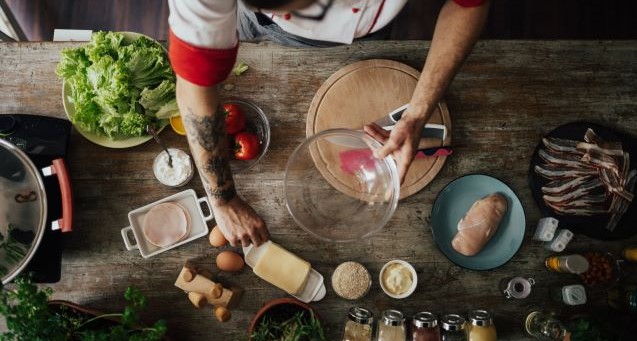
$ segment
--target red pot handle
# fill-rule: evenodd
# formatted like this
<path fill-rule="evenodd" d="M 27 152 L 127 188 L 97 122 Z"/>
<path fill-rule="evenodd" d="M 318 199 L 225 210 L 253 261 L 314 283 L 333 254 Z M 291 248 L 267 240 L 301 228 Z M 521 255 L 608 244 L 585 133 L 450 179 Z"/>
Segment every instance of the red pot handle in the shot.
<path fill-rule="evenodd" d="M 72 198 L 72 193 L 69 176 L 63 158 L 53 159 L 51 166 L 43 169 L 44 176 L 49 176 L 55 174 L 57 175 L 58 181 L 60 187 L 62 204 L 62 217 L 52 223 L 52 229 L 55 230 L 59 229 L 63 232 L 72 232 L 73 203 Z"/>

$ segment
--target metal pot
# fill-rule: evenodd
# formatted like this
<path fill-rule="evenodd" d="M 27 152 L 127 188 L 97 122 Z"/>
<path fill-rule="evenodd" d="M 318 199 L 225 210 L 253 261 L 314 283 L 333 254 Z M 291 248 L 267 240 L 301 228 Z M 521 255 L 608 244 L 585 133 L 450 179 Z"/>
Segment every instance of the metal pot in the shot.
<path fill-rule="evenodd" d="M 46 228 L 47 214 L 47 198 L 42 176 L 57 175 L 62 195 L 62 218 L 52 222 L 51 228 L 63 232 L 70 232 L 72 228 L 72 197 L 69 176 L 62 158 L 53 160 L 51 165 L 39 170 L 24 152 L 4 139 L 0 139 L 0 274 L 3 284 L 8 283 L 24 269 L 32 258 L 41 243 Z"/>

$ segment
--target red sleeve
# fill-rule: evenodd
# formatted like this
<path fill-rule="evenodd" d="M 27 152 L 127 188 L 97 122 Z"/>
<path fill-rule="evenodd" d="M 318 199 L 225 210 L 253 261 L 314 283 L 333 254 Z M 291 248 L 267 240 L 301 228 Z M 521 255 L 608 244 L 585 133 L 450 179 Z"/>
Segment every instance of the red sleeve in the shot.
<path fill-rule="evenodd" d="M 453 0 L 455 3 L 463 7 L 476 7 L 481 5 L 485 3 L 487 1 L 485 0 Z"/>
<path fill-rule="evenodd" d="M 202 86 L 213 86 L 225 80 L 231 71 L 236 60 L 238 48 L 238 43 L 234 48 L 226 49 L 215 49 L 203 48 L 191 45 L 180 39 L 169 29 L 169 55 L 172 66 L 176 74 L 192 83 Z"/>

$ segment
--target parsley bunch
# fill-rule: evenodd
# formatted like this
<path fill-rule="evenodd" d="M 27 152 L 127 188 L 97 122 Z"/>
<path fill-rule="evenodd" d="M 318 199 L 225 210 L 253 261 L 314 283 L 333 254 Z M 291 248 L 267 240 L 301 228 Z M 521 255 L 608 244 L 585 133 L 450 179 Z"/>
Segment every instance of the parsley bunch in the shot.
<path fill-rule="evenodd" d="M 139 327 L 139 312 L 147 306 L 147 300 L 139 289 L 130 287 L 124 292 L 127 305 L 123 313 L 102 315 L 95 317 L 87 316 L 79 312 L 72 311 L 66 307 L 56 310 L 49 308 L 48 301 L 53 291 L 49 288 L 39 289 L 29 278 L 19 277 L 15 281 L 16 286 L 15 290 L 0 289 L 0 314 L 5 317 L 8 332 L 0 335 L 0 341 L 8 340 L 25 341 L 63 341 L 72 340 L 95 341 L 150 341 L 161 340 L 167 331 L 166 321 L 160 320 L 150 327 Z M 120 318 L 121 323 L 103 323 L 105 318 Z"/>
<path fill-rule="evenodd" d="M 251 337 L 251 341 L 326 341 L 323 329 L 318 319 L 311 311 L 309 318 L 306 316 L 304 310 L 296 313 L 290 318 L 280 323 L 274 318 L 270 316 L 265 316 L 261 321 Z"/>

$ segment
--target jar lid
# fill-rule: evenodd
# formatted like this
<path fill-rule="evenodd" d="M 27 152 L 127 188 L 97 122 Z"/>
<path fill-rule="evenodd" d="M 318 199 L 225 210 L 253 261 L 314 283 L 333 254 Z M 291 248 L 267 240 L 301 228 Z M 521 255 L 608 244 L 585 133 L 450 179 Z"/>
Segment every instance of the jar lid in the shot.
<path fill-rule="evenodd" d="M 372 324 L 373 322 L 373 314 L 370 310 L 360 307 L 353 307 L 349 309 L 349 319 L 357 323 L 362 324 Z"/>
<path fill-rule="evenodd" d="M 562 297 L 565 304 L 570 305 L 578 305 L 585 304 L 587 300 L 586 293 L 584 286 L 579 284 L 573 285 L 567 285 L 562 287 Z"/>
<path fill-rule="evenodd" d="M 573 273 L 577 274 L 581 274 L 586 272 L 589 268 L 589 262 L 584 256 L 580 255 L 570 255 L 572 256 L 567 256 L 564 263 L 566 268 Z"/>
<path fill-rule="evenodd" d="M 489 326 L 493 325 L 493 320 L 490 313 L 488 311 L 484 310 L 474 310 L 469 312 L 468 316 L 470 321 L 472 325 L 479 326 Z"/>
<path fill-rule="evenodd" d="M 415 315 L 414 316 L 412 322 L 413 326 L 419 328 L 429 328 L 436 327 L 438 323 L 437 318 L 437 317 L 434 313 L 428 312 L 424 311 L 426 312 L 420 312 Z"/>
<path fill-rule="evenodd" d="M 392 309 L 383 311 L 382 316 L 382 320 L 383 324 L 394 326 L 397 326 L 402 324 L 404 320 L 403 314 L 400 311 L 396 310 L 390 310 Z"/>
<path fill-rule="evenodd" d="M 441 322 L 442 326 L 443 329 L 449 331 L 454 331 L 463 330 L 465 321 L 464 317 L 461 316 L 457 314 L 447 314 L 442 316 Z"/>

